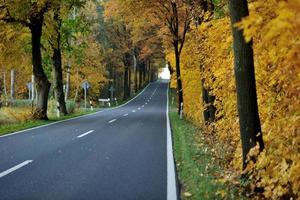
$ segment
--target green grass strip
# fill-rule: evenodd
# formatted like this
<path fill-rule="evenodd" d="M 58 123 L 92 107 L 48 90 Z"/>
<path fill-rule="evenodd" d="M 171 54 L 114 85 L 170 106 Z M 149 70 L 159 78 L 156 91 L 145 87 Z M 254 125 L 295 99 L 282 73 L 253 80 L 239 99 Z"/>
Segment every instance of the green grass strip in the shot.
<path fill-rule="evenodd" d="M 174 105 L 170 105 L 169 114 L 171 122 L 174 145 L 174 149 L 177 171 L 180 183 L 181 183 L 181 199 L 186 200 L 225 199 L 246 199 L 238 194 L 237 189 L 224 183 L 217 178 L 222 172 L 221 168 L 213 158 L 212 152 L 212 148 L 204 141 L 201 130 L 192 123 L 184 119 L 181 120 L 178 115 L 175 107 L 176 103 Z"/>

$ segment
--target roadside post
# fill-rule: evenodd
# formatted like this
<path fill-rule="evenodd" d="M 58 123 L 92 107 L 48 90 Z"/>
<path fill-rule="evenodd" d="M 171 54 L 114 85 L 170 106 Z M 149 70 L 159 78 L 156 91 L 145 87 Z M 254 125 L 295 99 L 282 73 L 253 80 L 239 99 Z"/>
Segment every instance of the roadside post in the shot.
<path fill-rule="evenodd" d="M 112 84 L 109 89 L 110 93 L 110 100 L 112 105 L 114 99 L 115 98 L 113 98 L 115 90 L 115 89 Z"/>
<path fill-rule="evenodd" d="M 87 107 L 87 91 L 90 87 L 90 85 L 88 81 L 84 81 L 81 86 L 84 90 L 84 98 L 85 104 L 84 102 L 85 107 L 84 105 L 86 111 Z"/>
<path fill-rule="evenodd" d="M 27 85 L 28 93 L 28 100 L 31 100 L 32 99 L 31 95 L 32 97 L 32 91 L 31 93 L 32 89 L 32 82 L 29 82 L 25 85 Z"/>
<path fill-rule="evenodd" d="M 180 106 L 180 119 L 184 118 L 183 117 L 183 101 Z"/>
<path fill-rule="evenodd" d="M 93 103 L 90 99 L 90 108 L 92 112 L 94 110 L 93 105 Z"/>
<path fill-rule="evenodd" d="M 56 109 L 57 117 L 60 118 L 60 107 L 59 102 L 56 102 Z"/>
<path fill-rule="evenodd" d="M 35 78 L 33 74 L 32 76 L 31 85 L 32 83 L 31 92 L 31 100 L 34 101 L 35 97 Z"/>

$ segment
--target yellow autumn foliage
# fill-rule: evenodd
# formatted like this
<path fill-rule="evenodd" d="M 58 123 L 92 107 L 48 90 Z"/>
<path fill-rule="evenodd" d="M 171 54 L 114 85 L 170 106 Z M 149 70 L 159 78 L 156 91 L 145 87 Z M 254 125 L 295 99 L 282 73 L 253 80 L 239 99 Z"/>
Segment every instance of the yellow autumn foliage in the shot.
<path fill-rule="evenodd" d="M 249 42 L 252 38 L 254 42 L 254 54 L 259 109 L 264 140 L 266 148 L 260 155 L 257 162 L 249 169 L 253 172 L 251 178 L 254 186 L 264 187 L 264 196 L 269 199 L 275 199 L 291 197 L 300 199 L 300 0 L 256 0 L 250 2 L 250 16 L 246 18 L 236 26 L 244 30 L 245 39 Z M 239 133 L 239 127 L 236 104 L 235 84 L 233 66 L 233 55 L 231 30 L 229 17 L 225 16 L 202 24 L 189 33 L 181 58 L 181 64 L 184 99 L 184 115 L 200 126 L 203 126 L 203 113 L 204 105 L 201 98 L 201 80 L 205 78 L 205 83 L 211 90 L 211 94 L 216 95 L 217 120 L 206 130 L 213 130 L 219 142 L 229 149 L 228 154 L 229 163 L 228 167 L 241 171 L 241 147 Z M 175 66 L 173 54 L 168 53 L 167 58 Z M 173 79 L 172 86 L 176 86 Z"/>

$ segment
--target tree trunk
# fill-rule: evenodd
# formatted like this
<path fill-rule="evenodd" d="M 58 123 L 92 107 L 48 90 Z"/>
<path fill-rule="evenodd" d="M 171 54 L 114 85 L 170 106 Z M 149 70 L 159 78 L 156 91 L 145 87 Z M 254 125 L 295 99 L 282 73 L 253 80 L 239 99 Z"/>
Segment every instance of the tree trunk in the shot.
<path fill-rule="evenodd" d="M 138 69 L 139 73 L 139 79 L 138 88 L 141 89 L 142 87 L 142 75 L 143 77 L 142 70 L 142 66 L 144 62 L 140 63 L 139 64 L 139 68 L 138 66 L 139 70 Z"/>
<path fill-rule="evenodd" d="M 214 106 L 215 96 L 210 94 L 210 89 L 205 86 L 205 81 L 203 78 L 201 82 L 202 88 L 202 99 L 206 106 L 203 112 L 205 122 L 211 123 L 215 121 L 215 119 L 216 107 Z"/>
<path fill-rule="evenodd" d="M 243 36 L 243 31 L 238 29 L 233 25 L 240 22 L 242 18 L 249 15 L 247 0 L 229 0 L 229 6 L 231 18 L 233 37 L 234 59 L 234 67 L 236 83 L 238 115 L 239 113 L 240 132 L 242 145 L 243 159 L 243 170 L 247 165 L 247 155 L 250 149 L 256 146 L 257 142 L 259 145 L 260 151 L 262 151 L 264 147 L 258 110 L 255 78 L 254 65 L 253 54 L 252 41 L 247 43 L 246 42 Z"/>
<path fill-rule="evenodd" d="M 32 53 L 33 73 L 35 77 L 35 78 L 37 90 L 37 103 L 36 108 L 33 114 L 33 118 L 35 119 L 46 120 L 48 119 L 47 115 L 47 111 L 48 97 L 51 84 L 50 83 L 45 73 L 44 72 L 42 65 L 41 48 L 41 39 L 43 22 L 43 18 L 39 19 L 38 19 L 33 18 L 30 23 L 32 23 L 30 27 L 32 39 Z"/>
<path fill-rule="evenodd" d="M 67 69 L 66 78 L 66 82 L 65 97 L 65 101 L 67 101 L 69 97 L 70 93 L 70 65 L 68 62 Z"/>
<path fill-rule="evenodd" d="M 178 101 L 178 114 L 180 114 L 181 110 L 181 105 L 183 102 L 183 93 L 182 84 L 180 68 L 180 56 L 178 46 L 178 41 L 174 41 L 174 48 L 176 64 L 176 69 L 177 85 Z"/>
<path fill-rule="evenodd" d="M 77 67 L 76 72 L 76 83 L 77 83 L 75 92 L 74 101 L 75 102 L 77 102 L 78 97 L 79 93 L 80 82 L 79 81 L 79 70 Z"/>
<path fill-rule="evenodd" d="M 146 73 L 147 67 L 147 60 L 146 60 L 143 67 L 143 74 L 142 78 L 143 82 L 143 87 L 145 85 L 146 79 L 146 75 L 147 71 Z"/>
<path fill-rule="evenodd" d="M 128 72 L 129 71 L 127 66 L 126 65 L 124 72 L 124 94 L 123 99 L 125 100 L 129 97 L 128 94 L 129 89 L 128 86 L 129 85 L 128 82 L 129 75 Z"/>
<path fill-rule="evenodd" d="M 10 92 L 10 99 L 13 100 L 15 96 L 14 92 L 15 93 L 14 87 L 15 89 L 15 72 L 12 68 L 11 73 L 11 77 Z"/>
<path fill-rule="evenodd" d="M 3 72 L 3 89 L 4 97 L 6 98 L 7 97 L 7 93 L 6 80 L 6 72 Z"/>
<path fill-rule="evenodd" d="M 131 73 L 131 68 L 129 65 L 128 70 L 128 76 L 129 74 L 128 81 L 128 89 L 129 87 L 128 93 L 128 97 L 131 97 L 131 90 L 132 86 L 131 81 L 131 77 L 132 71 Z"/>
<path fill-rule="evenodd" d="M 151 81 L 151 61 L 149 58 L 148 63 L 148 65 L 147 74 L 148 72 L 147 76 L 148 78 L 147 79 L 149 84 Z"/>
<path fill-rule="evenodd" d="M 135 55 L 133 56 L 134 62 L 134 92 L 137 93 L 138 89 L 138 76 L 137 63 L 137 59 Z"/>
<path fill-rule="evenodd" d="M 56 31 L 56 37 L 54 36 L 52 43 L 51 41 L 53 53 L 52 57 L 54 81 L 55 98 L 59 104 L 59 111 L 64 115 L 68 115 L 67 111 L 64 94 L 63 85 L 62 61 L 61 52 L 61 35 L 60 30 L 61 24 L 61 20 L 59 16 L 59 10 L 60 9 L 56 10 L 54 16 L 54 20 L 57 24 Z"/>

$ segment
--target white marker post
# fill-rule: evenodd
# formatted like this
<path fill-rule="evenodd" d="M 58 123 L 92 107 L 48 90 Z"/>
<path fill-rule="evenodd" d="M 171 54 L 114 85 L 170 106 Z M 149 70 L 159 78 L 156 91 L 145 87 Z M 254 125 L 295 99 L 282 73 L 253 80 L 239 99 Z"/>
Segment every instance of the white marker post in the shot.
<path fill-rule="evenodd" d="M 93 108 L 93 103 L 94 102 L 90 101 L 90 107 L 91 111 L 95 110 Z"/>
<path fill-rule="evenodd" d="M 85 107 L 84 105 L 86 111 L 87 109 L 87 91 L 90 87 L 90 85 L 88 81 L 84 81 L 81 86 L 84 90 L 84 98 L 85 104 L 84 102 Z"/>
<path fill-rule="evenodd" d="M 180 106 L 180 119 L 184 118 L 183 117 L 183 101 Z"/>
<path fill-rule="evenodd" d="M 32 92 L 31 94 L 32 88 L 32 82 L 30 82 L 26 84 L 28 89 L 28 100 L 31 100 L 31 96 Z"/>
<path fill-rule="evenodd" d="M 31 94 L 32 92 L 31 97 L 32 101 L 34 101 L 35 97 L 35 78 L 33 74 L 32 76 L 32 80 L 31 81 L 32 85 L 31 90 L 32 88 Z"/>
<path fill-rule="evenodd" d="M 57 110 L 56 108 L 57 113 L 57 117 L 60 118 L 60 106 L 58 101 L 56 104 Z"/>

